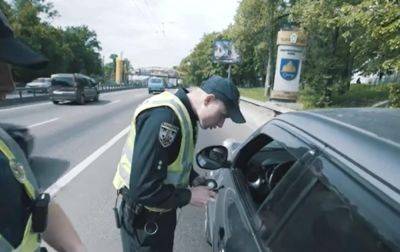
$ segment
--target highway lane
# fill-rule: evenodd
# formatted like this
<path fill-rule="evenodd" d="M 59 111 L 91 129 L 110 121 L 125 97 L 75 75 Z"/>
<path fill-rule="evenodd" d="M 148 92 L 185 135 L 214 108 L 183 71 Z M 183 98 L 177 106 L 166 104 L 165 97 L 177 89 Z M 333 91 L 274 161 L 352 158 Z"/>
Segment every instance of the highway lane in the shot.
<path fill-rule="evenodd" d="M 148 97 L 147 90 L 141 89 L 102 94 L 100 103 L 90 103 L 83 106 L 69 104 L 63 105 L 54 105 L 48 102 L 34 104 L 28 107 L 0 109 L 0 121 L 16 123 L 31 127 L 30 129 L 36 140 L 32 161 L 33 170 L 38 178 L 42 188 L 47 188 L 56 193 L 54 198 L 61 204 L 68 214 L 89 251 L 121 251 L 121 244 L 119 236 L 119 230 L 115 227 L 112 209 L 115 199 L 115 192 L 111 183 L 122 148 L 126 138 L 125 133 L 135 107 L 141 102 Z M 204 240 L 203 230 L 204 218 L 204 209 L 187 206 L 180 213 L 176 230 L 174 251 L 210 251 L 210 247 Z M 248 123 L 241 125 L 235 125 L 228 119 L 224 128 L 211 131 L 200 130 L 196 151 L 208 145 L 221 144 L 224 139 L 233 137 L 241 142 L 259 125 L 272 116 L 259 108 L 246 104 L 242 104 Z M 205 172 L 198 170 L 201 174 Z M 61 189 L 57 185 L 62 185 Z"/>
<path fill-rule="evenodd" d="M 131 117 L 136 106 L 144 100 L 148 96 L 145 89 L 130 91 L 124 91 L 102 94 L 99 102 L 95 103 L 89 103 L 84 106 L 80 106 L 75 104 L 69 104 L 55 105 L 49 102 L 46 102 L 19 107 L 6 108 L 0 110 L 0 120 L 3 122 L 9 122 L 30 127 L 31 132 L 35 138 L 35 144 L 32 155 L 32 168 L 39 181 L 40 186 L 44 189 L 50 185 L 63 174 L 93 152 L 128 125 Z"/>

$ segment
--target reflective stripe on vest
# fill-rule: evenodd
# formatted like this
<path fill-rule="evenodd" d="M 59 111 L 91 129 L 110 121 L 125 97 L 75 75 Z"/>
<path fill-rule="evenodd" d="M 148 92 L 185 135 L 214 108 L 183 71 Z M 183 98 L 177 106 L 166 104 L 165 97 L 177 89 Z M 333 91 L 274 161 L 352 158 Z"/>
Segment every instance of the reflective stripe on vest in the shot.
<path fill-rule="evenodd" d="M 178 188 L 183 188 L 188 187 L 190 171 L 192 167 L 194 148 L 192 123 L 188 111 L 182 102 L 174 95 L 168 92 L 164 92 L 148 99 L 141 104 L 136 110 L 132 120 L 129 134 L 122 152 L 121 158 L 113 182 L 114 187 L 118 190 L 125 186 L 125 187 L 129 188 L 129 183 L 132 164 L 131 165 L 136 133 L 136 119 L 139 114 L 144 111 L 152 108 L 166 106 L 172 109 L 179 119 L 182 138 L 178 156 L 176 160 L 172 164 L 168 166 L 167 178 L 164 180 L 164 184 L 171 184 Z M 156 211 L 160 211 L 160 209 L 153 209 Z"/>
<path fill-rule="evenodd" d="M 26 172 L 23 165 L 23 162 L 19 162 L 18 158 L 14 154 L 0 137 L 0 150 L 6 157 L 9 161 L 9 166 L 13 173 L 17 181 L 22 184 L 28 196 L 33 200 L 37 197 L 37 189 L 31 181 L 29 181 L 30 177 Z M 23 238 L 21 243 L 18 248 L 13 248 L 5 238 L 0 235 L 0 251 L 4 251 L 29 252 L 38 250 L 40 245 L 39 240 L 39 235 L 32 232 L 32 214 L 28 219 L 25 229 Z M 1 132 L 0 133 L 5 134 Z"/>

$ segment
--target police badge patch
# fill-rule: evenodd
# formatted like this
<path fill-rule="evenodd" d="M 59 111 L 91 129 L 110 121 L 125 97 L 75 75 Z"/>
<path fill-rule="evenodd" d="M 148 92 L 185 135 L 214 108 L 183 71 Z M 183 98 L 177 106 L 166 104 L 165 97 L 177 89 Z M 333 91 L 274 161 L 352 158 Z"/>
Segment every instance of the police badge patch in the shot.
<path fill-rule="evenodd" d="M 166 122 L 163 122 L 160 127 L 159 136 L 159 140 L 161 145 L 165 148 L 171 145 L 174 141 L 176 136 L 179 129 L 178 127 Z"/>

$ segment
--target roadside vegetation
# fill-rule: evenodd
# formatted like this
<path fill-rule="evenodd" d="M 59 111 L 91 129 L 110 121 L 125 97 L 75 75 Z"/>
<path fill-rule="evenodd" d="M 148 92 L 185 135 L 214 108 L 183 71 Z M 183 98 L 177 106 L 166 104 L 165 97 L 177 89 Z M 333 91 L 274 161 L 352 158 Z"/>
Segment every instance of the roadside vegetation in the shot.
<path fill-rule="evenodd" d="M 366 106 L 376 101 L 389 99 L 388 87 L 371 87 L 350 85 L 352 78 L 355 73 L 366 75 L 374 74 L 380 77 L 400 72 L 400 37 L 397 33 L 400 29 L 400 5 L 398 1 L 383 1 L 367 0 L 351 1 L 345 0 L 325 1 L 303 0 L 242 0 L 237 10 L 233 23 L 223 31 L 206 34 L 186 58 L 181 61 L 178 70 L 184 82 L 194 85 L 198 85 L 205 79 L 214 74 L 227 76 L 227 66 L 212 62 L 213 44 L 214 40 L 227 39 L 233 41 L 237 50 L 241 56 L 241 63 L 233 66 L 231 73 L 233 82 L 241 87 L 258 87 L 264 84 L 268 68 L 270 79 L 267 81 L 273 85 L 273 78 L 275 71 L 277 49 L 276 44 L 277 32 L 282 29 L 292 30 L 297 29 L 304 31 L 307 36 L 306 54 L 301 75 L 301 101 L 305 102 L 307 107 L 352 106 Z M 254 95 L 259 98 L 262 93 Z M 254 92 L 248 90 L 242 92 Z"/>
<path fill-rule="evenodd" d="M 240 95 L 243 97 L 247 97 L 253 99 L 264 102 L 267 101 L 267 97 L 264 94 L 264 87 L 254 87 L 252 88 L 239 88 Z"/>

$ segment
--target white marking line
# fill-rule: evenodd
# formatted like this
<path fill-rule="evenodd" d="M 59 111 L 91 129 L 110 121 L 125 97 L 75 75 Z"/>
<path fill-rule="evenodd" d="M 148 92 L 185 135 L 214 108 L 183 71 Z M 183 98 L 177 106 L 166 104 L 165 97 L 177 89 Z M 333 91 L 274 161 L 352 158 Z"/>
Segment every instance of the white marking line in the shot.
<path fill-rule="evenodd" d="M 29 127 L 28 125 L 28 128 L 32 128 L 43 125 L 48 123 L 53 122 L 59 119 L 60 118 L 55 118 L 42 122 L 30 125 Z"/>
<path fill-rule="evenodd" d="M 74 179 L 77 176 L 99 157 L 106 151 L 110 148 L 124 136 L 129 132 L 130 126 L 128 126 L 120 132 L 105 144 L 98 149 L 89 156 L 82 161 L 73 168 L 70 171 L 60 178 L 45 191 L 52 196 L 53 196 L 61 189 Z"/>
<path fill-rule="evenodd" d="M 10 108 L 0 109 L 0 112 L 8 111 L 12 110 L 16 110 L 21 109 L 34 107 L 39 106 L 47 105 L 48 104 L 52 104 L 49 102 L 42 102 L 44 103 L 34 104 L 23 106 L 14 107 Z"/>
<path fill-rule="evenodd" d="M 110 105 L 113 104 L 118 103 L 122 100 L 118 100 L 111 102 Z"/>

